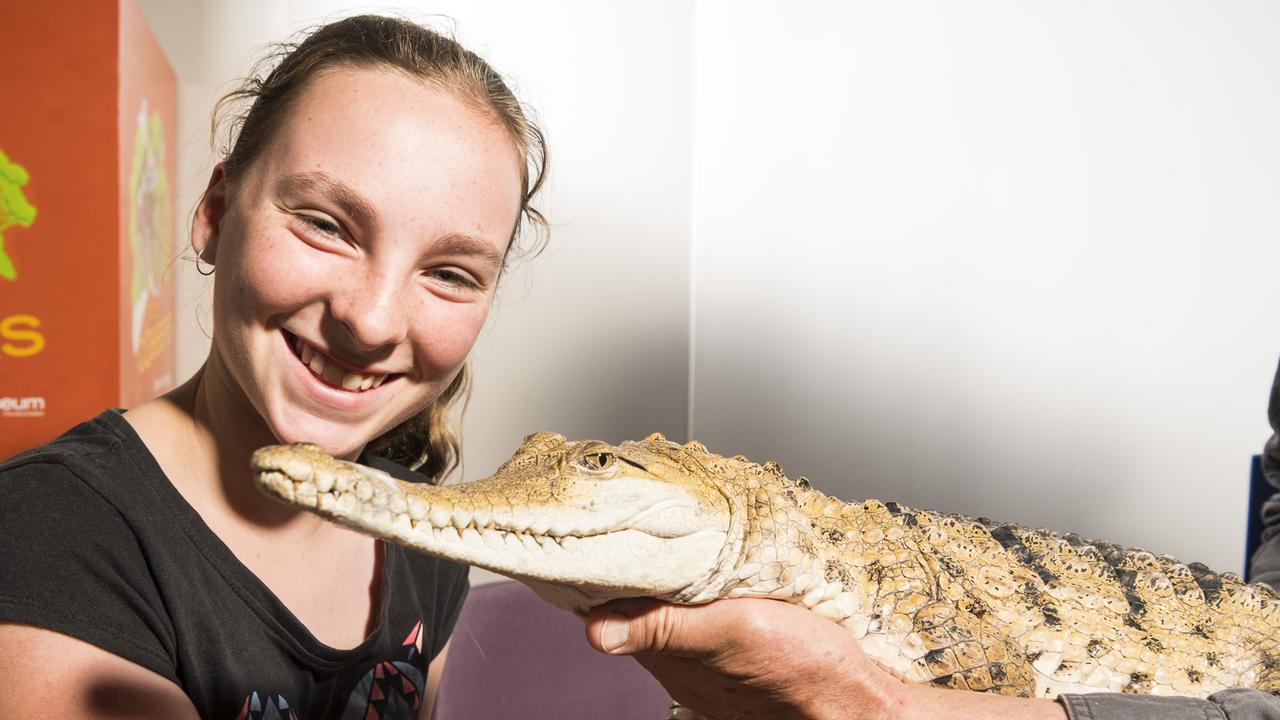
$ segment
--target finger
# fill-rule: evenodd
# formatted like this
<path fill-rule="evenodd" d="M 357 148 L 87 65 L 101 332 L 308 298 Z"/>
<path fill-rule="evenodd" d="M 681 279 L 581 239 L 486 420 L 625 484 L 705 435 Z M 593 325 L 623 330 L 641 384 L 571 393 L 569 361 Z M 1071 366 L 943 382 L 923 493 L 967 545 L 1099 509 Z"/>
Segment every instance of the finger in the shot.
<path fill-rule="evenodd" d="M 716 606 L 726 603 L 692 606 L 679 606 L 646 599 L 630 599 L 608 603 L 592 610 L 586 620 L 587 641 L 597 650 L 611 654 L 628 654 L 643 653 L 703 659 L 714 655 L 724 647 L 726 637 L 736 632 L 735 621 L 740 622 L 739 616 Z"/>

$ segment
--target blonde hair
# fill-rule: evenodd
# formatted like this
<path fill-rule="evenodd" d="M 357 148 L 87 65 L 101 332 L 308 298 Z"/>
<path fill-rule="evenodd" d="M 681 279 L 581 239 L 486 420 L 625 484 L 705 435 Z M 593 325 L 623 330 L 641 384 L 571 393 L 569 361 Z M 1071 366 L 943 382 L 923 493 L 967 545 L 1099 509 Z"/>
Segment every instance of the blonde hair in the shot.
<path fill-rule="evenodd" d="M 411 21 L 386 16 L 364 15 L 339 20 L 310 31 L 300 42 L 282 43 L 256 65 L 249 78 L 218 101 L 214 111 L 213 136 L 225 136 L 220 152 L 226 176 L 233 180 L 258 158 L 306 87 L 307 82 L 325 70 L 342 67 L 391 69 L 425 81 L 452 93 L 500 122 L 507 130 L 523 162 L 521 170 L 521 208 L 508 243 L 507 262 L 515 254 L 537 255 L 546 241 L 549 226 L 543 215 L 531 204 L 546 176 L 548 161 L 545 137 L 499 74 L 489 64 L 451 38 Z M 471 377 L 466 364 L 452 382 L 426 409 L 369 443 L 369 450 L 416 469 L 439 482 L 456 466 L 460 458 L 461 439 L 449 416 L 457 399 L 468 397 Z M 527 222 L 535 238 L 529 248 L 514 247 Z"/>

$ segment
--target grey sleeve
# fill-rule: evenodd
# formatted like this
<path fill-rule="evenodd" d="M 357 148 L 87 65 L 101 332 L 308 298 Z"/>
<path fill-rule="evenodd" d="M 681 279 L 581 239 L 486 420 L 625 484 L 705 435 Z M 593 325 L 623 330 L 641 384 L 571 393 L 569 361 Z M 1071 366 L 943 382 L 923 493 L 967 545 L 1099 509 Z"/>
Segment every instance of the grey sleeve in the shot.
<path fill-rule="evenodd" d="M 1059 699 L 1071 720 L 1280 720 L 1280 699 L 1267 693 L 1249 689 L 1229 689 L 1214 694 L 1205 700 L 1183 697 L 1163 697 L 1110 693 L 1079 695 L 1062 695 Z"/>
<path fill-rule="evenodd" d="M 1253 580 L 1280 586 L 1280 493 L 1263 504 L 1261 515 L 1263 524 L 1262 543 L 1251 559 Z M 1271 391 L 1268 413 L 1273 435 L 1264 446 L 1261 462 L 1264 476 L 1271 485 L 1280 488 L 1280 367 Z"/>

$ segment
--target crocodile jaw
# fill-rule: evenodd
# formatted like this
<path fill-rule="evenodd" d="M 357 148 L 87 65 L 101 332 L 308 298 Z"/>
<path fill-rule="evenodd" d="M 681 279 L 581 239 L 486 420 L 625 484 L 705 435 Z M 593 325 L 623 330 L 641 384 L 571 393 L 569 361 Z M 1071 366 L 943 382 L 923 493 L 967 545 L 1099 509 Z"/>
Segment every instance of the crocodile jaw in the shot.
<path fill-rule="evenodd" d="M 554 604 L 578 613 L 619 596 L 673 597 L 698 591 L 723 553 L 729 529 L 728 515 L 710 513 L 672 484 L 637 478 L 612 479 L 608 491 L 576 493 L 573 497 L 609 497 L 605 506 L 568 500 L 538 503 L 536 515 L 512 502 L 511 488 L 489 478 L 461 485 L 435 487 L 403 482 L 378 470 L 313 453 L 306 463 L 297 463 L 299 445 L 283 456 L 290 462 L 272 462 L 273 447 L 254 454 L 255 480 L 265 493 L 368 534 L 390 540 L 427 554 L 487 569 L 526 582 Z"/>

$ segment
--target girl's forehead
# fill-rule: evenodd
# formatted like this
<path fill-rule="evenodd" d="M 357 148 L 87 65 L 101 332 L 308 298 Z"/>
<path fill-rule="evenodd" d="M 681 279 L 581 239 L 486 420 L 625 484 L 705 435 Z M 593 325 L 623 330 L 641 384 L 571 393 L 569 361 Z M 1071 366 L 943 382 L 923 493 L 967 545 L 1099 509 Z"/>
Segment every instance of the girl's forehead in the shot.
<path fill-rule="evenodd" d="M 501 123 L 447 90 L 390 70 L 341 68 L 325 72 L 310 81 L 291 108 L 260 159 L 261 180 L 270 186 L 283 177 L 301 174 L 324 175 L 358 191 L 379 213 L 428 208 L 462 211 L 478 226 L 467 229 L 497 232 L 504 240 L 521 207 L 521 162 L 508 131 Z"/>

